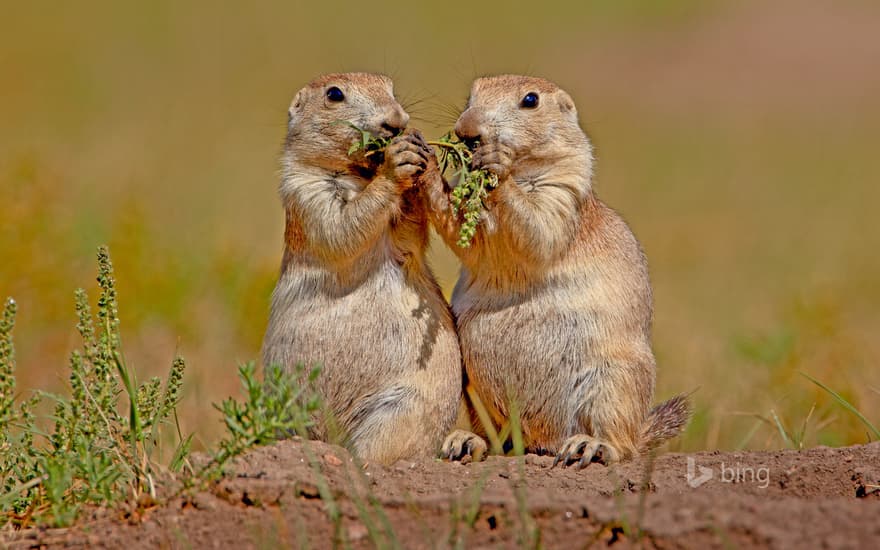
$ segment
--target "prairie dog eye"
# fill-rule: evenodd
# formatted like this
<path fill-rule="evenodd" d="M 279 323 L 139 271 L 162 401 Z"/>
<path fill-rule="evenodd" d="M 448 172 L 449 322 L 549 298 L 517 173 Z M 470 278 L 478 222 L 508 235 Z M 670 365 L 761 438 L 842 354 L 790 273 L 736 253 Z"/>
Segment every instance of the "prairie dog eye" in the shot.
<path fill-rule="evenodd" d="M 334 86 L 329 88 L 326 92 L 327 99 L 333 102 L 339 102 L 344 101 L 345 97 L 343 93 L 339 88 Z"/>
<path fill-rule="evenodd" d="M 539 97 L 537 93 L 533 92 L 530 92 L 525 95 L 521 101 L 521 107 L 525 108 L 532 109 L 537 107 L 539 102 Z"/>

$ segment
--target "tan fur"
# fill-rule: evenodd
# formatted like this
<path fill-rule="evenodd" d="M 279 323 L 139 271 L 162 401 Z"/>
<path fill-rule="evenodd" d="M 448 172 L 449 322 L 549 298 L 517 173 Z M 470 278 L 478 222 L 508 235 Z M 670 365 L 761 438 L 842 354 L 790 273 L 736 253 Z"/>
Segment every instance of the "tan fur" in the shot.
<path fill-rule="evenodd" d="M 401 458 L 435 454 L 455 419 L 461 392 L 460 354 L 451 313 L 424 258 L 428 239 L 425 205 L 415 185 L 431 154 L 417 133 L 407 131 L 393 139 L 384 156 L 347 155 L 348 146 L 358 137 L 358 131 L 338 121 L 349 121 L 377 135 L 389 137 L 406 127 L 408 117 L 394 97 L 391 80 L 381 75 L 354 73 L 321 76 L 301 90 L 291 104 L 280 193 L 286 216 L 285 247 L 280 278 L 273 294 L 271 315 L 263 346 L 264 365 L 322 365 L 316 388 L 352 450 L 364 460 L 388 463 Z M 343 102 L 329 102 L 325 92 L 334 85 L 346 94 Z M 327 422 L 319 422 L 311 435 L 324 440 L 332 428 Z"/>
<path fill-rule="evenodd" d="M 593 165 L 592 146 L 579 125 L 575 105 L 567 93 L 544 79 L 509 75 L 475 80 L 468 104 L 455 126 L 461 139 L 479 141 L 473 163 L 499 175 L 499 186 L 488 195 L 487 208 L 470 249 L 456 246 L 458 221 L 452 214 L 448 197 L 449 187 L 432 168 L 425 180 L 431 220 L 441 235 L 462 260 L 463 266 L 452 300 L 468 380 L 498 425 L 508 422 L 514 399 L 518 405 L 526 447 L 532 450 L 601 456 L 607 462 L 628 458 L 657 443 L 653 438 L 661 432 L 651 423 L 649 407 L 654 392 L 655 362 L 650 344 L 652 298 L 645 256 L 625 221 L 596 197 L 591 185 Z M 688 416 L 686 405 L 681 413 L 662 416 L 671 425 L 663 434 L 677 433 Z M 460 433 L 446 441 L 443 452 L 452 455 L 466 436 Z M 519 102 L 530 91 L 540 95 L 537 109 L 523 108 Z"/>

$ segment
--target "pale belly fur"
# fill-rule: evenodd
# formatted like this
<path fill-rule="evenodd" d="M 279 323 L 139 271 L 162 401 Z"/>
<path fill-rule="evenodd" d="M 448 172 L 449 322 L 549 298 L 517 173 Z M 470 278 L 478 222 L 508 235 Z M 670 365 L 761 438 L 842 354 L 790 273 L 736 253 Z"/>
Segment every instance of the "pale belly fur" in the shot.
<path fill-rule="evenodd" d="M 428 299 L 420 297 L 419 292 L 408 285 L 399 267 L 390 261 L 383 264 L 367 278 L 349 290 L 341 291 L 330 273 L 316 268 L 291 269 L 279 282 L 273 301 L 273 310 L 267 333 L 263 362 L 267 364 L 321 366 L 317 388 L 334 408 L 345 408 L 362 397 L 392 386 L 409 386 L 409 378 L 424 369 L 433 371 L 439 383 L 447 382 L 453 395 L 460 376 L 455 372 L 460 368 L 456 361 L 449 361 L 450 351 L 457 356 L 457 342 L 451 327 L 444 324 L 441 312 L 435 311 Z"/>
<path fill-rule="evenodd" d="M 477 288 L 459 289 L 453 297 L 453 305 L 468 381 L 476 390 L 499 426 L 512 414 L 511 400 L 516 399 L 527 447 L 553 449 L 562 439 L 585 430 L 585 420 L 577 413 L 589 399 L 604 361 L 606 343 L 617 322 L 611 313 L 620 309 L 613 304 L 618 298 L 598 291 L 598 286 L 590 284 L 590 274 L 583 274 L 576 280 L 569 280 L 566 285 L 555 280 L 552 292 L 538 288 L 515 295 L 489 292 Z"/>

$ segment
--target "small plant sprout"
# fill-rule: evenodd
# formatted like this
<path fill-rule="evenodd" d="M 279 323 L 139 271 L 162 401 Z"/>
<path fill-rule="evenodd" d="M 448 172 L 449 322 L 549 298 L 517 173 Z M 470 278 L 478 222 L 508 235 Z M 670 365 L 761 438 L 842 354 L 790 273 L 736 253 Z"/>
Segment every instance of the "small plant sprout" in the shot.
<path fill-rule="evenodd" d="M 300 364 L 291 372 L 274 365 L 265 368 L 262 381 L 257 375 L 255 363 L 250 362 L 239 367 L 239 377 L 247 398 L 242 402 L 230 398 L 215 406 L 222 414 L 227 434 L 219 443 L 219 448 L 213 455 L 210 462 L 200 471 L 200 478 L 210 480 L 222 475 L 225 465 L 231 460 L 256 446 L 263 445 L 294 435 L 306 436 L 315 416 L 320 408 L 319 396 L 312 391 L 312 385 L 321 371 L 316 367 L 308 371 Z"/>

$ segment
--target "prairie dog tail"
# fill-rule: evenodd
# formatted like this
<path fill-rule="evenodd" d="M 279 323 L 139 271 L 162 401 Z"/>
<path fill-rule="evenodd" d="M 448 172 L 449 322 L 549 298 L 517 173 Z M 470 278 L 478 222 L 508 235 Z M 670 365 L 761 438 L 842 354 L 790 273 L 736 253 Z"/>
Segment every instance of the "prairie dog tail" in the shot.
<path fill-rule="evenodd" d="M 684 428 L 688 422 L 691 414 L 691 407 L 686 394 L 680 394 L 652 408 L 644 426 L 642 440 L 642 451 L 647 451 L 655 448 L 667 440 L 678 435 Z"/>

